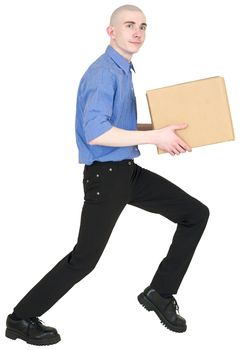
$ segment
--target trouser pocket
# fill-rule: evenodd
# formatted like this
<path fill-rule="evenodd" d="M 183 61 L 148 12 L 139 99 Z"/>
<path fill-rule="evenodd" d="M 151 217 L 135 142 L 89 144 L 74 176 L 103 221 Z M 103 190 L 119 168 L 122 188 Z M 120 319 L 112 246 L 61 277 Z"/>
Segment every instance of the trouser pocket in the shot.
<path fill-rule="evenodd" d="M 116 167 L 108 166 L 100 166 L 94 165 L 96 166 L 91 166 L 87 167 L 85 166 L 83 174 L 83 180 L 84 200 L 91 202 L 101 202 L 110 199 L 112 192 L 113 186 L 115 186 L 115 174 L 117 170 Z"/>

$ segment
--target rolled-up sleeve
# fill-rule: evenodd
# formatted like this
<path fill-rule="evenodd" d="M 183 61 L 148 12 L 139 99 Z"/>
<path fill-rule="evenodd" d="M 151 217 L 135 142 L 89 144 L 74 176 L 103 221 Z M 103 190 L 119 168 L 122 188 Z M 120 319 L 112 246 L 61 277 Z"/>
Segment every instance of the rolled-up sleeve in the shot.
<path fill-rule="evenodd" d="M 83 128 L 86 140 L 88 143 L 92 140 L 111 129 L 112 127 L 111 120 L 113 109 L 113 104 L 115 92 L 114 80 L 112 75 L 110 71 L 106 69 L 96 69 L 93 73 L 85 83 L 82 93 L 82 97 L 84 97 L 85 104 L 83 107 Z"/>

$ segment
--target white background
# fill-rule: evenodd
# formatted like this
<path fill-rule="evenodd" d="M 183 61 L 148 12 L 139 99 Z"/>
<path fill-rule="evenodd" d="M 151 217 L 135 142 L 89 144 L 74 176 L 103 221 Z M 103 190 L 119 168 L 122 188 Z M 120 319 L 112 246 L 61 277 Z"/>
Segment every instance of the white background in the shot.
<path fill-rule="evenodd" d="M 181 315 L 187 319 L 188 329 L 185 334 L 176 334 L 163 327 L 156 316 L 141 307 L 136 297 L 150 282 L 162 258 L 166 255 L 176 226 L 164 218 L 130 206 L 126 207 L 119 219 L 104 253 L 94 271 L 76 286 L 42 317 L 46 325 L 55 326 L 63 338 L 56 348 L 62 349 L 69 347 L 88 350 L 99 349 L 171 349 L 238 348 L 241 328 L 241 268 L 241 171 L 238 166 L 241 161 L 241 105 L 242 57 L 238 49 L 241 44 L 241 16 L 239 8 L 240 1 L 206 0 L 137 1 L 133 4 L 141 7 L 146 14 L 148 26 L 146 44 L 132 60 L 136 70 L 134 79 L 140 122 L 150 122 L 145 94 L 146 90 L 182 82 L 220 75 L 225 78 L 236 137 L 235 141 L 194 149 L 192 153 L 179 156 L 158 155 L 154 145 L 139 145 L 142 154 L 135 162 L 166 177 L 206 204 L 211 212 L 209 223 L 177 295 Z M 0 15 L 1 54 L 0 75 L 0 135 L 1 173 L 0 192 L 1 214 L 1 286 L 0 341 L 5 349 L 26 349 L 27 345 L 19 340 L 14 342 L 4 337 L 6 316 L 34 284 L 71 250 L 76 242 L 83 199 L 82 177 L 83 165 L 79 165 L 74 129 L 76 96 L 79 80 L 91 62 L 103 53 L 109 41 L 105 31 L 111 12 L 124 3 L 119 1 L 35 0 L 1 0 Z"/>

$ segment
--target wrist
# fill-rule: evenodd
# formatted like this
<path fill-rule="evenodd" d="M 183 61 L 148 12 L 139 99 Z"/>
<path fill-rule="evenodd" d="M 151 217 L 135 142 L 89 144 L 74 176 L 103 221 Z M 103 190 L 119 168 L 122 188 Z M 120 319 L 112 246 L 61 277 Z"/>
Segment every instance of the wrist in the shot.
<path fill-rule="evenodd" d="M 148 130 L 146 131 L 140 131 L 143 133 L 143 137 L 142 137 L 144 142 L 142 143 L 147 144 L 155 144 L 156 142 L 156 135 L 157 131 L 155 130 Z"/>

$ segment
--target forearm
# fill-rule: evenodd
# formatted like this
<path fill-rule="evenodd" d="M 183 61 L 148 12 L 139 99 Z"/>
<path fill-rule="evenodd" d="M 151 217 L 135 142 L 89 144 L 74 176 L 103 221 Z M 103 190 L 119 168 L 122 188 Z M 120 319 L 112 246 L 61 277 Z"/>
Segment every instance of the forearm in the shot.
<path fill-rule="evenodd" d="M 153 144 L 154 134 L 157 131 L 153 130 L 141 131 L 137 130 L 131 131 L 133 130 L 127 130 L 114 127 L 112 127 L 112 128 L 103 134 L 91 141 L 90 142 L 91 145 L 97 145 L 117 147 L 133 146 L 143 144 Z"/>
<path fill-rule="evenodd" d="M 185 129 L 188 125 L 184 123 L 182 124 L 174 124 L 160 129 L 143 131 L 134 130 L 127 130 L 114 127 L 109 130 L 93 140 L 90 141 L 89 144 L 94 145 L 98 145 L 115 147 L 119 147 L 132 146 L 144 144 L 154 144 L 160 149 L 170 153 L 171 155 L 183 153 L 187 151 L 191 151 L 190 146 L 185 143 L 181 138 L 176 135 L 176 130 Z"/>

